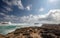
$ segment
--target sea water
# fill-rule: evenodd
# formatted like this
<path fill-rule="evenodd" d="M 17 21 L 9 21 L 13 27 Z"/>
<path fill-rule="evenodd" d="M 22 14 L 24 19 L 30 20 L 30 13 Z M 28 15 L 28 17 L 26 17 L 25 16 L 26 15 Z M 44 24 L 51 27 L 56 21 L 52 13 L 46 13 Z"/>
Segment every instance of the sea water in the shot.
<path fill-rule="evenodd" d="M 0 25 L 0 34 L 6 35 L 7 34 L 14 31 L 18 28 L 21 28 L 29 25 Z"/>
<path fill-rule="evenodd" d="M 18 28 L 22 28 L 29 25 L 0 25 L 0 34 L 6 35 L 7 34 L 14 31 Z"/>
<path fill-rule="evenodd" d="M 1 24 L 0 29 L 0 34 L 3 34 L 4 35 L 15 30 L 16 28 L 16 26 L 10 25 L 12 26 L 7 25 L 9 26 L 2 26 Z"/>
<path fill-rule="evenodd" d="M 6 35 L 7 34 L 16 30 L 16 29 L 25 27 L 36 26 L 34 25 L 0 25 L 0 34 Z M 39 26 L 39 25 L 38 24 L 38 26 Z"/>

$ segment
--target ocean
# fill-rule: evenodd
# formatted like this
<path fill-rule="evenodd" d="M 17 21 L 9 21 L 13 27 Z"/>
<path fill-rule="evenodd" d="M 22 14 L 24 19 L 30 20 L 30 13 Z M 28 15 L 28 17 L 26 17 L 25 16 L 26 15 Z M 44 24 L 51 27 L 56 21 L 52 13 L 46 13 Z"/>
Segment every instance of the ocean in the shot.
<path fill-rule="evenodd" d="M 22 28 L 26 26 L 29 26 L 27 25 L 23 25 L 25 26 L 21 25 L 7 25 L 3 26 L 5 25 L 0 25 L 0 34 L 3 34 L 4 35 L 16 30 L 18 28 Z"/>
<path fill-rule="evenodd" d="M 19 28 L 27 27 L 36 26 L 36 25 L 4 25 L 0 25 L 0 34 L 6 35 L 7 34 L 14 31 Z M 39 26 L 41 25 L 37 25 L 38 26 Z"/>

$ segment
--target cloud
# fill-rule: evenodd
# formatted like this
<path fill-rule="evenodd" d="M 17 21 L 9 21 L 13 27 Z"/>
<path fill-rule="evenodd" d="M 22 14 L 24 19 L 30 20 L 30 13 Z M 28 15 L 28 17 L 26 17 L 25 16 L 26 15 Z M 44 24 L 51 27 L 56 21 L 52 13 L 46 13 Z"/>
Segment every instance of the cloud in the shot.
<path fill-rule="evenodd" d="M 60 9 L 54 9 L 49 11 L 49 16 L 51 16 L 54 20 L 59 21 L 60 21 Z"/>
<path fill-rule="evenodd" d="M 59 0 L 48 0 L 50 3 L 57 2 Z"/>
<path fill-rule="evenodd" d="M 20 17 L 12 15 L 8 16 L 10 15 L 7 15 L 4 17 L 5 21 L 17 22 L 28 23 L 53 23 L 51 24 L 56 23 L 54 24 L 59 23 L 60 23 L 60 9 L 52 9 L 54 10 L 50 10 L 47 14 L 43 15 L 34 15 L 30 14 L 29 16 L 24 16 Z M 4 15 L 3 13 L 2 15 Z"/>
<path fill-rule="evenodd" d="M 5 6 L 7 7 L 3 7 L 8 11 L 13 11 L 12 8 Z"/>
<path fill-rule="evenodd" d="M 19 9 L 24 9 L 24 8 L 22 4 L 21 0 L 9 0 L 11 1 L 7 0 L 3 0 L 3 2 L 4 2 L 10 6 L 14 6 L 12 5 L 18 6 Z"/>
<path fill-rule="evenodd" d="M 32 7 L 32 5 L 28 5 L 27 7 L 26 5 L 26 9 L 30 11 Z"/>
<path fill-rule="evenodd" d="M 13 15 L 7 15 L 3 18 L 4 20 L 2 21 L 7 21 L 16 22 L 20 22 L 19 19 L 21 18 Z"/>
<path fill-rule="evenodd" d="M 1 4 L 4 4 L 0 6 L 0 12 L 7 13 L 14 10 L 12 8 L 9 1 L 7 0 L 0 0 L 2 1 Z"/>
<path fill-rule="evenodd" d="M 3 13 L 0 13 L 0 15 L 5 16 L 7 15 Z"/>
<path fill-rule="evenodd" d="M 10 7 L 6 6 L 1 6 L 4 7 L 0 9 L 0 12 L 5 13 L 7 13 L 14 10 Z"/>
<path fill-rule="evenodd" d="M 3 2 L 10 6 L 12 5 L 12 1 L 6 0 L 2 0 Z"/>
<path fill-rule="evenodd" d="M 13 2 L 13 6 L 14 5 L 18 6 L 19 9 L 24 9 L 24 5 L 23 7 L 21 0 L 14 0 Z"/>
<path fill-rule="evenodd" d="M 6 15 L 2 13 L 0 14 L 4 16 L 3 21 L 7 21 L 16 22 L 28 23 L 32 23 L 36 22 L 39 18 L 44 18 L 46 16 L 42 16 L 42 17 L 38 15 L 36 16 L 37 15 L 32 15 L 32 14 L 28 16 L 24 16 L 20 17 L 13 15 Z"/>
<path fill-rule="evenodd" d="M 48 23 L 60 23 L 60 9 L 54 9 L 50 10 L 46 15 L 48 16 L 46 18 L 42 18 L 38 20 Z"/>
<path fill-rule="evenodd" d="M 24 9 L 25 9 L 23 5 L 22 4 L 21 0 L 2 0 L 2 3 L 0 3 L 4 5 L 1 5 L 0 10 L 0 12 L 5 13 L 10 13 L 8 12 L 13 11 L 13 6 L 17 6 L 18 8 L 23 10 Z"/>
<path fill-rule="evenodd" d="M 60 3 L 57 2 L 60 2 L 60 0 L 47 0 L 47 4 L 56 5 Z"/>
<path fill-rule="evenodd" d="M 3 2 L 4 2 L 10 6 L 14 6 L 12 5 L 18 6 L 18 8 L 24 10 L 25 9 L 29 11 L 30 10 L 31 10 L 32 5 L 26 5 L 28 6 L 24 7 L 21 0 L 9 0 L 11 1 L 7 0 L 3 0 Z"/>
<path fill-rule="evenodd" d="M 54 10 L 50 10 L 47 14 L 43 15 L 32 15 L 21 17 L 21 19 L 23 22 L 32 23 L 38 22 L 41 23 L 60 23 L 60 9 L 52 9 Z"/>
<path fill-rule="evenodd" d="M 40 8 L 39 11 L 40 12 L 44 11 L 44 8 Z"/>

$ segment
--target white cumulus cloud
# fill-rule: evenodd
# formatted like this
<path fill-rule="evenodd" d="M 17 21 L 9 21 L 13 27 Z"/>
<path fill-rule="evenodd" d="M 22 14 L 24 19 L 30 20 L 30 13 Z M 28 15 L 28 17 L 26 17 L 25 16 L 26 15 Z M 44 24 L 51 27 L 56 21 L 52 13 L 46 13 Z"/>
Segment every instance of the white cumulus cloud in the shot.
<path fill-rule="evenodd" d="M 46 13 L 47 17 L 43 19 L 38 19 L 41 21 L 49 23 L 60 23 L 60 9 L 54 9 L 50 10 L 47 14 Z"/>
<path fill-rule="evenodd" d="M 52 9 L 54 10 L 50 10 L 47 14 L 43 15 L 31 15 L 22 17 L 21 21 L 22 20 L 24 22 L 28 22 L 35 23 L 33 22 L 45 23 L 60 23 L 60 9 Z"/>
<path fill-rule="evenodd" d="M 7 15 L 4 17 L 5 21 L 9 21 L 16 22 L 29 23 L 38 23 L 36 22 L 41 23 L 53 23 L 51 24 L 56 23 L 60 23 L 60 9 L 52 9 L 54 10 L 50 10 L 47 14 L 43 15 L 34 15 L 30 14 L 29 16 L 24 16 L 20 17 L 12 15 L 8 16 L 10 15 Z M 0 13 L 3 15 L 5 14 Z"/>
<path fill-rule="evenodd" d="M 55 9 L 57 10 L 51 10 L 49 11 L 50 15 L 48 16 L 50 16 L 57 21 L 60 21 L 60 9 Z"/>
<path fill-rule="evenodd" d="M 26 5 L 26 9 L 30 11 L 32 7 L 32 5 L 28 5 L 27 7 Z"/>

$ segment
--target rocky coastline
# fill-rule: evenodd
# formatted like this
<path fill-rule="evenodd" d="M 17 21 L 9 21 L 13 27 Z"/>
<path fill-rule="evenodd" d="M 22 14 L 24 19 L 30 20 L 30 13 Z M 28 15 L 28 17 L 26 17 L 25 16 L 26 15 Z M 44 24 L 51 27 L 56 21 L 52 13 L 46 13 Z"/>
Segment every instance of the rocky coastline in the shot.
<path fill-rule="evenodd" d="M 60 24 L 44 24 L 40 27 L 28 27 L 17 29 L 16 30 L 12 32 L 7 34 L 8 35 L 1 35 L 0 33 L 0 38 L 60 38 Z"/>

